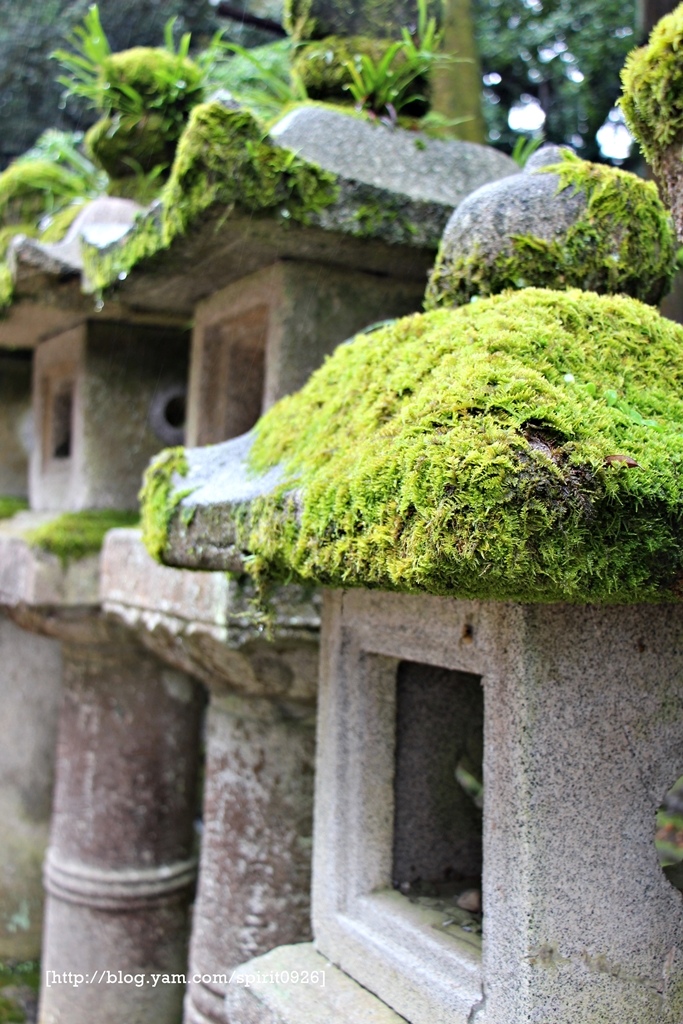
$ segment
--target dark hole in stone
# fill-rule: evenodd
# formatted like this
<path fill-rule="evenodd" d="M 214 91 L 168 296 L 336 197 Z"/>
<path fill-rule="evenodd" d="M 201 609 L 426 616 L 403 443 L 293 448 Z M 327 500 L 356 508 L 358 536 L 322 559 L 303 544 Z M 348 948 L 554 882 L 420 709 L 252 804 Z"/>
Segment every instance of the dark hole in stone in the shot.
<path fill-rule="evenodd" d="M 656 815 L 655 843 L 660 864 L 668 880 L 679 890 L 683 892 L 683 777 L 680 777 L 667 793 Z"/>
<path fill-rule="evenodd" d="M 72 439 L 73 387 L 71 383 L 62 386 L 53 396 L 51 451 L 52 457 L 56 459 L 65 459 L 71 457 Z"/>
<path fill-rule="evenodd" d="M 180 384 L 174 384 L 158 390 L 151 399 L 148 416 L 149 426 L 158 439 L 166 445 L 179 445 L 184 443 L 185 437 L 185 427 L 187 403 L 185 386 Z"/>
<path fill-rule="evenodd" d="M 392 884 L 410 899 L 444 913 L 459 926 L 477 930 L 480 906 L 482 850 L 483 693 L 479 676 L 411 662 L 402 662 L 397 671 L 394 838 Z"/>
<path fill-rule="evenodd" d="M 174 428 L 181 428 L 185 426 L 186 410 L 186 399 L 184 394 L 178 394 L 171 397 L 167 402 L 164 408 L 164 415 L 169 425 Z"/>

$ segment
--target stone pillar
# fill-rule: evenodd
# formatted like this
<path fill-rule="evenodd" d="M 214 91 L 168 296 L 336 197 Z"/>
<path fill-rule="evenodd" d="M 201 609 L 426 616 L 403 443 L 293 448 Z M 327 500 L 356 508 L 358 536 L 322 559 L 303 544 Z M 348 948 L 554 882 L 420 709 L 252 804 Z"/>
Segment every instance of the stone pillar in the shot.
<path fill-rule="evenodd" d="M 674 606 L 642 607 L 502 606 L 490 638 L 496 642 L 492 670 L 485 674 L 484 999 L 474 1017 L 476 1024 L 520 1024 L 532 1021 L 557 1024 L 679 1024 L 683 1014 L 683 902 L 660 868 L 654 844 L 655 813 L 669 787 L 683 772 L 683 609 Z"/>
<path fill-rule="evenodd" d="M 46 903 L 40 1024 L 175 1024 L 180 1019 L 184 985 L 152 980 L 152 974 L 185 974 L 189 907 L 195 876 L 193 820 L 195 811 L 202 696 L 199 686 L 187 676 L 166 667 L 117 628 L 109 627 L 99 640 L 88 644 L 63 643 L 64 690 L 59 731 L 51 843 L 45 866 Z M 63 977 L 68 974 L 85 976 L 78 986 Z M 119 980 L 127 974 L 135 976 L 129 983 Z"/>
<path fill-rule="evenodd" d="M 243 961 L 282 944 L 302 941 L 310 937 L 310 874 L 314 745 L 314 710 L 309 706 L 222 694 L 212 696 L 208 717 L 203 837 L 199 881 L 190 954 L 190 981 L 185 1012 L 185 1024 L 238 1024 L 239 1018 L 226 1013 L 223 1005 L 231 970 Z"/>
<path fill-rule="evenodd" d="M 48 837 L 53 784 L 53 769 L 61 670 L 60 650 L 57 641 L 27 633 L 3 617 L 0 621 L 0 801 L 0 960 L 36 960 L 40 953 L 43 899 L 42 864 Z"/>

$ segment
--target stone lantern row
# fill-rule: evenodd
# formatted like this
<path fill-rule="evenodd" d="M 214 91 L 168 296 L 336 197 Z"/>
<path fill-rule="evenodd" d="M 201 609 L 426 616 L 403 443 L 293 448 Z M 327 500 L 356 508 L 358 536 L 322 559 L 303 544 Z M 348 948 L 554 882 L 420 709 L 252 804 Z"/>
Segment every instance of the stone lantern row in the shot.
<path fill-rule="evenodd" d="M 282 150 L 321 186 L 310 210 L 289 199 L 254 213 L 247 175 L 230 207 L 205 210 L 169 241 L 167 209 L 135 210 L 125 201 L 97 200 L 56 246 L 18 238 L 13 245 L 15 301 L 0 329 L 2 355 L 2 484 L 8 497 L 28 494 L 29 507 L 0 523 L 0 577 L 6 734 L 0 766 L 7 798 L 3 956 L 33 954 L 40 914 L 36 867 L 47 834 L 40 1022 L 300 1024 L 367 1020 L 379 1024 L 517 1024 L 530 1019 L 676 1024 L 681 1014 L 683 919 L 679 897 L 658 868 L 650 818 L 679 770 L 683 690 L 679 606 L 592 607 L 579 588 L 570 604 L 536 604 L 533 590 L 489 601 L 484 563 L 465 601 L 430 577 L 405 583 L 423 564 L 450 566 L 443 548 L 425 549 L 418 514 L 378 534 L 383 556 L 364 564 L 358 547 L 372 516 L 354 505 L 355 529 L 331 520 L 319 534 L 304 532 L 324 468 L 346 452 L 349 478 L 336 477 L 340 503 L 373 435 L 357 431 L 353 405 L 378 399 L 389 423 L 434 341 L 449 367 L 477 333 L 478 301 L 463 309 L 470 325 L 462 335 L 451 306 L 509 287 L 580 283 L 580 260 L 590 265 L 591 288 L 657 302 L 673 273 L 674 236 L 653 187 L 551 150 L 521 174 L 509 159 L 482 146 L 427 138 L 314 105 L 290 111 L 259 143 L 263 160 Z M 535 479 L 543 497 L 569 465 L 559 432 L 529 416 L 520 418 L 524 450 L 509 487 Z M 566 301 L 538 291 L 537 338 L 609 313 L 617 328 L 641 315 L 648 340 L 657 333 L 638 301 L 609 299 L 586 312 L 574 290 Z M 79 534 L 92 514 L 135 509 L 142 470 L 156 451 L 171 446 L 148 472 L 144 505 L 147 548 L 136 529 L 111 529 L 98 553 Z M 300 437 L 339 421 L 342 431 L 299 480 L 288 461 Z M 253 470 L 254 425 L 269 408 L 282 430 L 280 456 L 258 475 Z M 291 431 L 286 402 L 336 348 L 323 373 L 333 382 Z M 438 420 L 414 429 L 408 404 L 392 424 L 432 438 L 432 455 L 450 428 Z M 230 133 L 246 130 L 232 101 L 218 97 L 207 105 Z M 278 581 L 263 622 L 253 581 L 261 565 Z M 625 215 L 636 204 L 654 242 L 639 264 L 636 226 Z M 519 306 L 500 306 L 496 337 L 514 337 Z M 438 312 L 398 321 L 421 308 L 425 279 L 448 221 L 426 299 Z M 402 349 L 424 335 L 426 349 L 412 351 L 401 389 L 393 385 Z M 514 351 L 529 387 L 544 355 Z M 336 543 L 350 559 L 340 576 L 323 561 Z M 417 539 L 399 575 L 388 575 L 407 536 Z M 573 516 L 589 507 L 569 470 Z M 473 422 L 501 411 L 466 405 Z M 649 562 L 640 584 L 657 590 Z"/>
<path fill-rule="evenodd" d="M 273 948 L 310 939 L 310 873 L 320 599 L 309 590 L 288 586 L 277 593 L 272 632 L 254 620 L 249 583 L 217 572 L 200 575 L 157 565 L 132 529 L 114 529 L 98 555 L 69 546 L 64 513 L 77 535 L 91 511 L 135 509 L 143 468 L 155 451 L 171 443 L 214 444 L 250 429 L 265 408 L 302 385 L 328 352 L 360 329 L 420 308 L 424 276 L 451 208 L 475 186 L 515 169 L 507 158 L 478 146 L 425 140 L 426 153 L 407 137 L 313 107 L 289 118 L 272 138 L 322 165 L 339 183 L 340 198 L 320 226 L 298 227 L 281 216 L 224 218 L 222 211 L 179 240 L 150 275 L 136 267 L 96 311 L 71 283 L 82 278 L 82 244 L 121 236 L 100 258 L 114 261 L 138 229 L 139 211 L 126 201 L 98 200 L 86 209 L 65 242 L 49 246 L 18 238 L 14 244 L 15 302 L 1 328 L 3 346 L 22 345 L 21 356 L 4 356 L 5 494 L 28 495 L 29 507 L 3 522 L 0 538 L 0 597 L 6 616 L 5 687 L 20 700 L 26 728 L 34 730 L 33 762 L 24 763 L 8 825 L 13 833 L 24 826 L 27 780 L 43 795 L 32 860 L 16 852 L 7 885 L 7 901 L 25 893 L 30 907 L 30 932 L 5 930 L 3 956 L 36 954 L 41 915 L 37 870 L 48 817 L 51 831 L 46 857 L 41 1021 L 178 1020 L 184 999 L 186 1021 L 223 1021 L 227 970 Z M 353 190 L 367 201 L 396 208 L 391 223 L 364 219 Z M 57 731 L 55 791 L 50 815 L 51 743 Z M 395 153 L 384 172 L 374 155 L 385 146 Z M 146 984 L 113 984 L 110 979 L 141 973 Z M 402 191 L 396 191 L 397 169 L 410 161 Z M 57 981 L 75 973 L 89 979 L 78 986 Z M 15 779 L 18 754 L 7 758 L 6 773 Z M 189 905 L 195 900 L 188 962 Z M 211 258 L 196 259 L 209 241 Z"/>

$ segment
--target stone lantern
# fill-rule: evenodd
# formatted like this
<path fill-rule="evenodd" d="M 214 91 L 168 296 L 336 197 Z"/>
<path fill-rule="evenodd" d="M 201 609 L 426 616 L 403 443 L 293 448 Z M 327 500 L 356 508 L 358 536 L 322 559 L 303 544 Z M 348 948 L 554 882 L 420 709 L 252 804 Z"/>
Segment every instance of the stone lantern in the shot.
<path fill-rule="evenodd" d="M 169 513 L 153 525 L 167 562 L 199 568 L 253 566 L 262 587 L 284 575 L 324 583 L 312 888 L 314 945 L 283 946 L 242 965 L 232 976 L 226 1003 L 227 1019 L 273 1023 L 362 1019 L 420 1024 L 515 1024 L 534 1019 L 676 1024 L 683 1010 L 682 899 L 659 866 L 654 840 L 654 814 L 681 769 L 680 729 L 683 716 L 680 589 L 683 543 L 679 473 L 681 328 L 630 297 L 530 288 L 403 320 L 341 348 L 292 401 L 272 409 L 253 434 L 210 451 L 188 450 L 182 477 L 168 463 Z"/>

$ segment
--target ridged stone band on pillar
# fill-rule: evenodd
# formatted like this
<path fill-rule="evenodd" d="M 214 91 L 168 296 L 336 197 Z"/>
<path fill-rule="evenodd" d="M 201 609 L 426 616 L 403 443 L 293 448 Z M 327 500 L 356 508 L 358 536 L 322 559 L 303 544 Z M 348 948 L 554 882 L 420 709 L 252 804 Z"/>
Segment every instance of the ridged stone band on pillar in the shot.
<path fill-rule="evenodd" d="M 99 910 L 127 911 L 167 900 L 176 895 L 185 895 L 193 890 L 196 880 L 197 864 L 196 857 L 173 864 L 149 868 L 131 869 L 106 869 L 89 867 L 61 859 L 53 848 L 49 847 L 44 868 L 44 881 L 46 893 L 57 899 Z"/>

